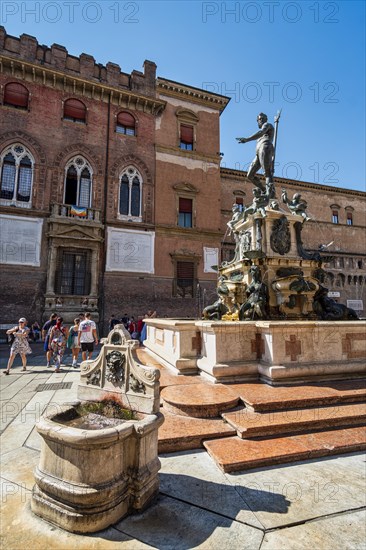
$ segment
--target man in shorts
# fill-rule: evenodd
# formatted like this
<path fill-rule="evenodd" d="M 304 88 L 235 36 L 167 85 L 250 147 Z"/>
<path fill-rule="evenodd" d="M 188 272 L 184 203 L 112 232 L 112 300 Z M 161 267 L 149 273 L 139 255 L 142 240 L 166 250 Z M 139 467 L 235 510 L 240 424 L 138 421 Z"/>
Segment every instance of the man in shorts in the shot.
<path fill-rule="evenodd" d="M 88 311 L 85 314 L 85 319 L 79 323 L 78 342 L 80 348 L 81 346 L 82 355 L 82 359 L 85 361 L 87 358 L 87 352 L 88 354 L 88 359 L 91 359 L 94 348 L 94 342 L 97 346 L 98 341 L 95 322 L 91 319 L 91 315 Z"/>

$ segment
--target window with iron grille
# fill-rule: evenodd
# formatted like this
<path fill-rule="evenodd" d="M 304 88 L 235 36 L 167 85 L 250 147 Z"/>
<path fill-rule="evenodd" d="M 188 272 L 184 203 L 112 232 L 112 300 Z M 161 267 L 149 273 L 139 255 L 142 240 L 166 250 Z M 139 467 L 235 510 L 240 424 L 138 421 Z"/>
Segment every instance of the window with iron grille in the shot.
<path fill-rule="evenodd" d="M 4 94 L 4 105 L 15 107 L 19 109 L 28 109 L 29 101 L 29 92 L 27 88 L 21 84 L 13 82 L 5 85 Z"/>
<path fill-rule="evenodd" d="M 90 251 L 81 251 L 74 249 L 59 249 L 58 254 L 55 287 L 55 292 L 62 295 L 88 295 L 90 292 L 90 281 L 91 277 L 90 268 L 90 259 L 91 255 Z"/>
<path fill-rule="evenodd" d="M 21 144 L 16 144 L 5 149 L 0 158 L 0 172 L 1 176 L 0 185 L 0 199 L 3 199 L 3 203 L 7 205 L 7 201 L 16 206 L 30 207 L 32 191 L 33 171 L 34 161 L 32 156 L 28 150 Z"/>
<path fill-rule="evenodd" d="M 192 210 L 193 200 L 188 198 L 179 197 L 179 203 L 178 222 L 179 227 L 192 227 Z"/>
<path fill-rule="evenodd" d="M 175 284 L 173 290 L 173 295 L 183 297 L 194 297 L 196 289 L 195 266 L 195 262 L 183 261 L 176 261 L 176 275 Z"/>
<path fill-rule="evenodd" d="M 122 134 L 133 136 L 136 135 L 136 122 L 134 117 L 130 113 L 126 112 L 122 112 L 117 115 L 116 132 Z"/>

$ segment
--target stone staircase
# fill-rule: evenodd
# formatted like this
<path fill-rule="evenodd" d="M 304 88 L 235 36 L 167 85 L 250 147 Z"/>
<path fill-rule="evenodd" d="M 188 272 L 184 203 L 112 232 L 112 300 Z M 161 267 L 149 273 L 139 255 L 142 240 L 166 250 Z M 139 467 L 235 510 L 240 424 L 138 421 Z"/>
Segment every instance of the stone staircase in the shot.
<path fill-rule="evenodd" d="M 204 447 L 213 459 L 224 472 L 232 472 L 344 453 L 366 450 L 366 380 L 359 379 L 314 383 L 310 382 L 294 386 L 270 386 L 264 383 L 228 384 L 212 384 L 197 376 L 177 376 L 158 364 L 161 371 L 161 410 L 166 418 L 159 430 L 159 453 L 165 453 L 195 449 Z M 144 360 L 152 362 L 148 355 Z"/>

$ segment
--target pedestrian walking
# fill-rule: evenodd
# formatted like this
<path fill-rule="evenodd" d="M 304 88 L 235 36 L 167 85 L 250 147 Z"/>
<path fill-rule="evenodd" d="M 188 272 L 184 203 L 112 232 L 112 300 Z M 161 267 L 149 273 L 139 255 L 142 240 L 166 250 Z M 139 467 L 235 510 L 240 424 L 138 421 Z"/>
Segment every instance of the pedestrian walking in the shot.
<path fill-rule="evenodd" d="M 78 366 L 77 363 L 78 357 L 80 350 L 80 345 L 78 342 L 78 334 L 80 322 L 80 318 L 78 317 L 74 319 L 74 325 L 70 328 L 67 343 L 67 347 L 71 349 L 72 353 L 72 367 L 76 368 Z"/>
<path fill-rule="evenodd" d="M 98 341 L 95 322 L 91 318 L 91 313 L 86 311 L 85 316 L 85 320 L 81 321 L 79 325 L 78 338 L 78 343 L 81 347 L 82 353 L 82 357 L 84 361 L 87 359 L 87 352 L 88 354 L 88 359 L 91 359 L 94 348 L 94 342 L 97 346 Z"/>
<path fill-rule="evenodd" d="M 50 363 L 52 354 L 52 351 L 49 346 L 49 338 L 51 330 L 51 329 L 56 323 L 57 318 L 57 314 L 56 313 L 52 313 L 48 321 L 43 325 L 42 330 L 42 338 L 44 342 L 44 350 L 46 354 L 47 363 L 47 367 L 50 367 Z"/>
<path fill-rule="evenodd" d="M 65 351 L 67 338 L 67 331 L 63 324 L 63 317 L 57 317 L 56 323 L 51 329 L 49 339 L 49 344 L 51 353 L 56 357 L 56 367 L 55 372 L 60 372 L 61 362 Z"/>
<path fill-rule="evenodd" d="M 20 318 L 17 326 L 10 329 L 5 333 L 8 335 L 13 334 L 15 337 L 10 350 L 10 354 L 6 370 L 3 372 L 8 376 L 16 355 L 20 354 L 23 366 L 22 370 L 26 372 L 26 368 L 27 360 L 26 355 L 32 353 L 28 340 L 28 337 L 30 330 L 26 325 L 27 322 L 25 318 Z"/>

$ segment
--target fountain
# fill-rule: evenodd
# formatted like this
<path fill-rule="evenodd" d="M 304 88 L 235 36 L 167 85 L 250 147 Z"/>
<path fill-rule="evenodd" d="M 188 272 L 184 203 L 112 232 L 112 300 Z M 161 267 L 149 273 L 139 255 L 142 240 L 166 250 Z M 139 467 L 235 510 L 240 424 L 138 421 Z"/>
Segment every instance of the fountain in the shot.
<path fill-rule="evenodd" d="M 85 361 L 81 364 L 81 377 L 78 389 L 78 402 L 64 405 L 56 412 L 45 414 L 37 424 L 36 428 L 42 439 L 40 462 L 36 470 L 31 506 L 34 513 L 63 529 L 77 533 L 89 533 L 101 530 L 116 522 L 128 514 L 145 509 L 157 496 L 159 488 L 158 472 L 161 467 L 157 452 L 158 440 L 158 429 L 164 420 L 159 410 L 159 369 L 141 365 L 133 352 L 138 343 L 132 340 L 122 325 L 117 325 L 102 342 L 103 346 L 99 355 L 95 360 Z M 112 418 L 105 417 L 106 408 L 113 411 Z M 115 411 L 120 412 L 125 419 L 113 418 Z"/>

